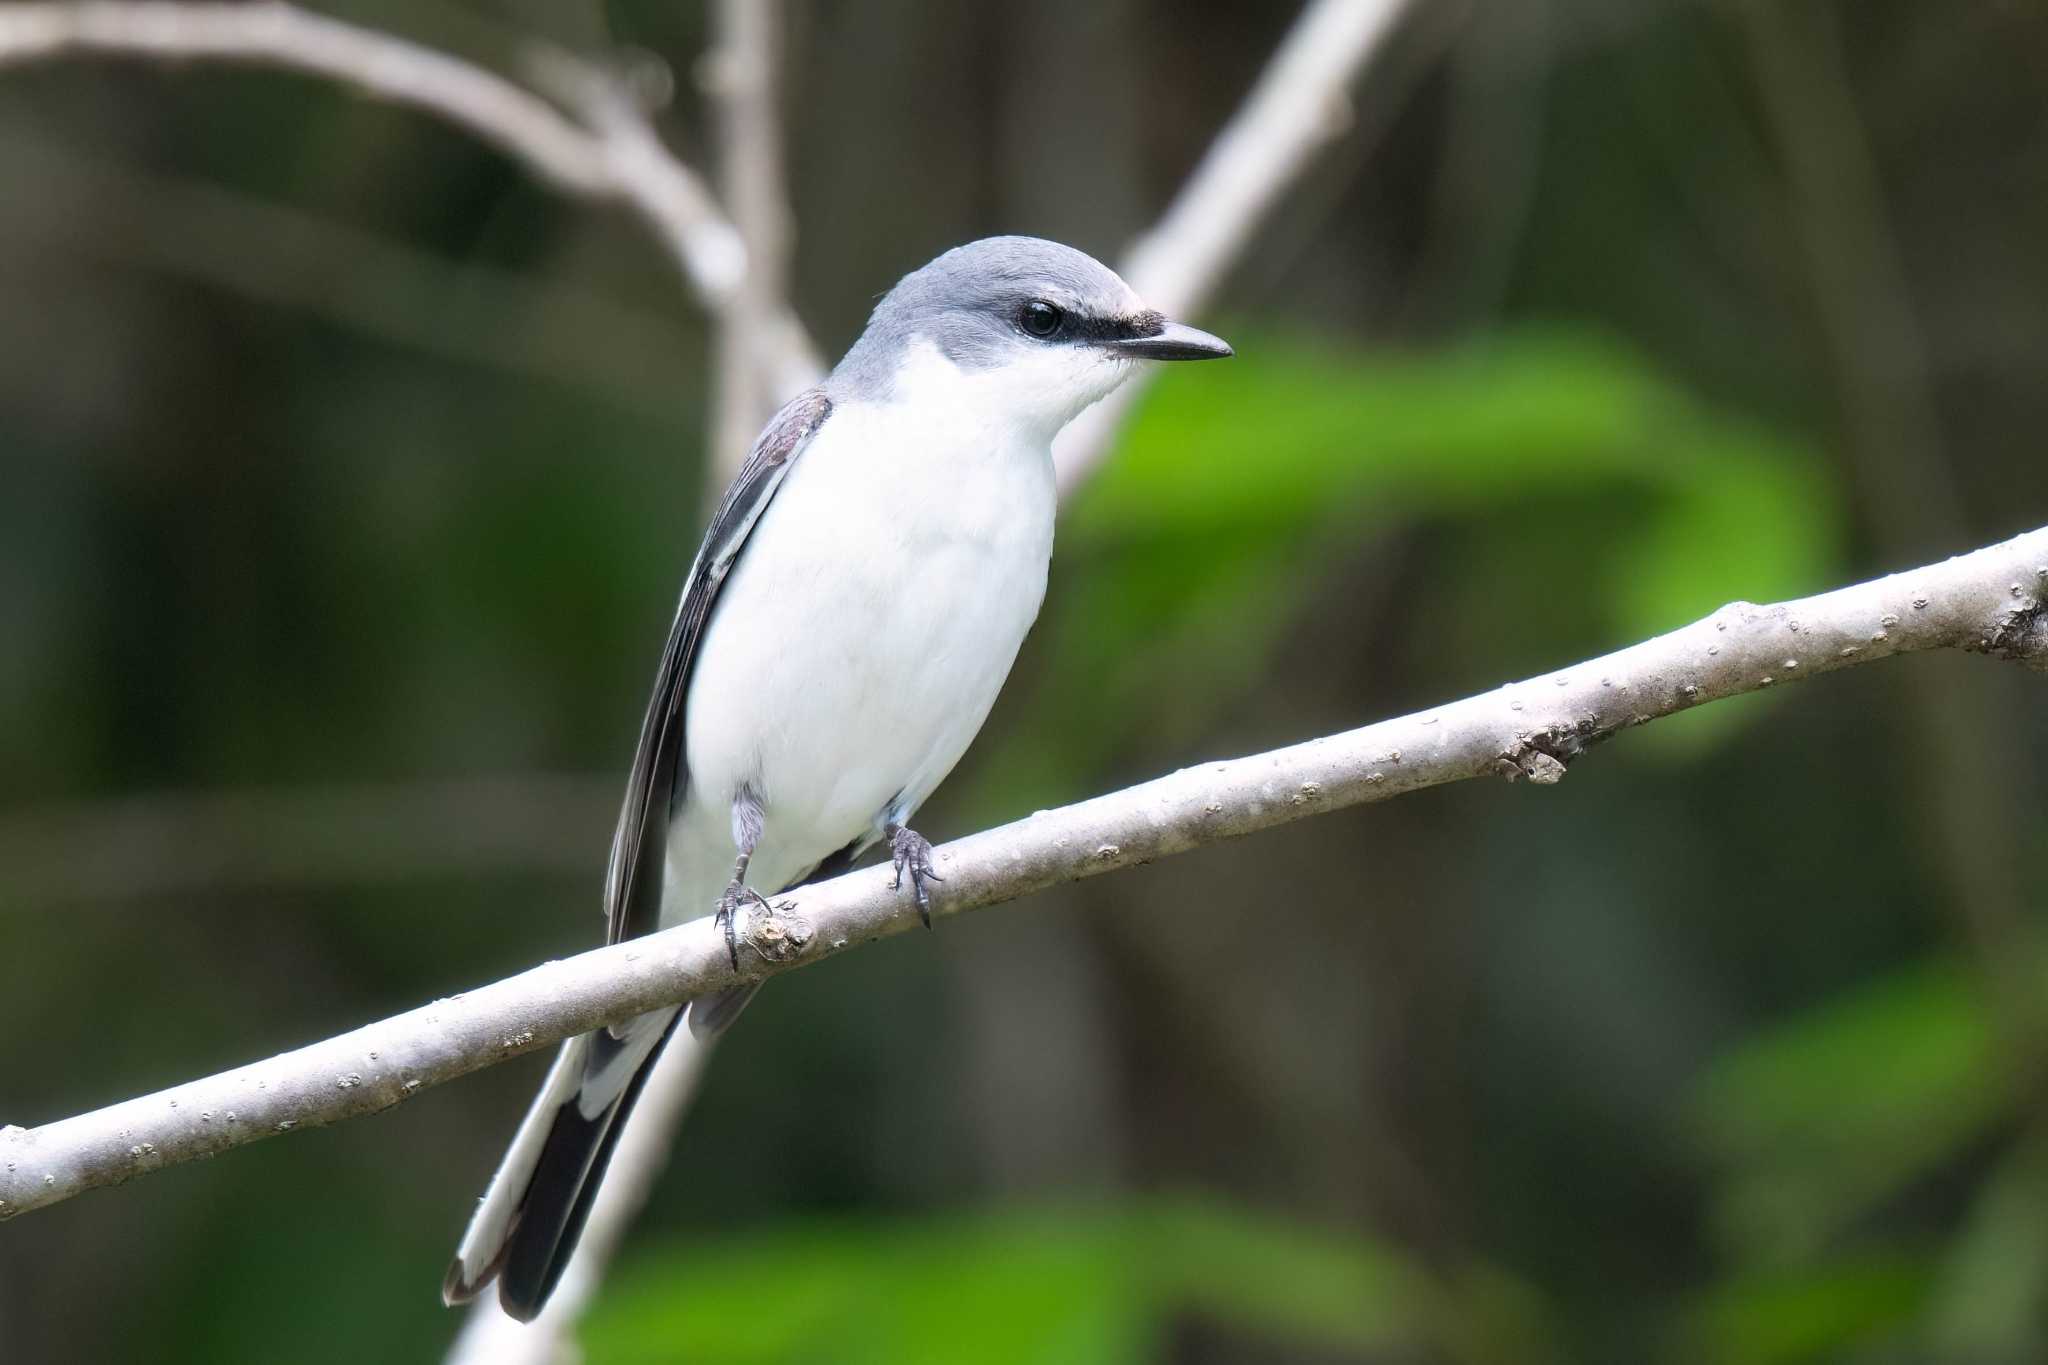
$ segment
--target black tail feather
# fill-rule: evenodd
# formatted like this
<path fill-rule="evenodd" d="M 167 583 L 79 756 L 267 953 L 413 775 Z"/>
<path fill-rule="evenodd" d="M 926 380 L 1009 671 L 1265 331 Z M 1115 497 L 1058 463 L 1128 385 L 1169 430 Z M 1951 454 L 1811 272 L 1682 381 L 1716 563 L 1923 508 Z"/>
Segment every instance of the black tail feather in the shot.
<path fill-rule="evenodd" d="M 682 1015 L 678 1012 L 615 1101 L 595 1117 L 585 1118 L 572 1101 L 560 1108 L 537 1163 L 506 1252 L 499 1278 L 501 1306 L 508 1315 L 525 1323 L 537 1316 L 559 1281 L 578 1242 L 605 1171 L 630 1112 Z M 593 1040 L 601 1044 L 612 1040 L 602 1032 Z M 594 1052 L 591 1070 L 601 1064 Z"/>

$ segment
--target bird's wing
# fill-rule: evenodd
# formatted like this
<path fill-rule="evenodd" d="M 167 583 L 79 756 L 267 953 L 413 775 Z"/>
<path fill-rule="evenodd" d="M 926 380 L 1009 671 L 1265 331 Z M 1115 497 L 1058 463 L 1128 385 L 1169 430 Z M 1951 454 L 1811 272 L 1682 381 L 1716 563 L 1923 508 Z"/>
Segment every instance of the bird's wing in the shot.
<path fill-rule="evenodd" d="M 668 824 L 689 786 L 684 743 L 685 704 L 697 648 L 722 586 L 787 472 L 831 413 L 832 403 L 822 390 L 811 389 L 791 400 L 771 419 L 718 506 L 684 586 L 643 725 L 609 861 L 605 896 L 608 944 L 644 934 L 659 927 Z"/>

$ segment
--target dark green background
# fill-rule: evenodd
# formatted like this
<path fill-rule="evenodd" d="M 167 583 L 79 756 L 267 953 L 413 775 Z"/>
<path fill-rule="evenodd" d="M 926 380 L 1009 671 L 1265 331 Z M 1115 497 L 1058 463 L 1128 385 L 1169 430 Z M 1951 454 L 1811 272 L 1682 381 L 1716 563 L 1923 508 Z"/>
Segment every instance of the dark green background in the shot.
<path fill-rule="evenodd" d="M 589 1362 L 2030 1361 L 2048 1354 L 2048 1150 L 2040 941 L 2048 883 L 2048 689 L 2015 669 L 1962 656 L 1909 659 L 1701 711 L 1604 746 L 1554 791 L 1474 783 L 1321 819 L 898 939 L 776 984 L 724 1046 L 670 1170 L 584 1334 Z M 99 64 L 0 73 L 0 1121 L 33 1124 L 289 1047 L 597 941 L 601 857 L 656 650 L 702 516 L 707 338 L 701 314 L 635 221 L 557 198 L 443 126 L 275 73 Z M 1047 610 L 982 741 L 921 823 L 942 838 L 1182 765 L 1353 726 L 1576 660 L 1740 599 L 1804 594 L 2047 523 L 2048 13 L 2035 3 L 1430 0 L 1364 81 L 1349 130 L 1262 230 L 1209 315 L 1240 358 L 1167 376 L 1063 528 Z M 1178 184 L 1285 29 L 1286 6 L 1061 2 L 1024 5 L 795 4 L 788 102 L 799 311 L 836 355 L 880 289 L 948 244 L 993 231 L 1036 231 L 1114 259 Z M 540 1071 L 526 1061 L 429 1093 L 391 1114 L 241 1150 L 0 1226 L 0 1358 L 27 1362 L 433 1360 L 457 1325 L 434 1293 L 454 1237 Z M 336 11 L 495 61 L 527 39 L 646 47 L 683 75 L 665 134 L 701 163 L 698 5 L 367 2 Z"/>

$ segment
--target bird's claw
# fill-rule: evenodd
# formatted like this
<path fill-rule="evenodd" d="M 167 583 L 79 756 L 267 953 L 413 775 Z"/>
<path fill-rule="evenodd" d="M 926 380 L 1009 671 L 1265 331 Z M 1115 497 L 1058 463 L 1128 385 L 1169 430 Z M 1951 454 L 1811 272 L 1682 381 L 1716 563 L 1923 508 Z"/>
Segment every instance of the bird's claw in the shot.
<path fill-rule="evenodd" d="M 738 944 L 737 915 L 740 905 L 744 902 L 757 906 L 765 912 L 773 913 L 773 908 L 762 894 L 736 878 L 728 886 L 720 898 L 714 916 L 714 922 L 723 928 L 732 968 L 738 969 L 737 948 Z"/>
<path fill-rule="evenodd" d="M 909 872 L 914 896 L 921 921 L 928 930 L 931 926 L 930 899 L 927 882 L 944 882 L 933 867 L 933 847 L 929 841 L 911 829 L 899 826 L 890 835 L 894 875 L 891 885 L 892 890 L 900 890 L 905 872 Z"/>

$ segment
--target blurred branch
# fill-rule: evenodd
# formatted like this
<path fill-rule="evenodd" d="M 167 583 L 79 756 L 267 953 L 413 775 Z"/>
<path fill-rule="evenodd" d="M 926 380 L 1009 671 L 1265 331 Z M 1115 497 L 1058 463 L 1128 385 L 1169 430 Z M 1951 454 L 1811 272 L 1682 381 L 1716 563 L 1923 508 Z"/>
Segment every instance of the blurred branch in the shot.
<path fill-rule="evenodd" d="M 439 117 L 503 151 L 560 192 L 630 207 L 658 234 L 709 310 L 753 340 L 755 368 L 776 400 L 815 382 L 824 368 L 801 323 L 774 289 L 751 289 L 747 239 L 723 214 L 695 173 L 668 152 L 621 81 L 561 52 L 536 53 L 535 76 L 580 116 L 580 121 L 539 95 L 479 66 L 396 37 L 267 0 L 247 4 L 171 3 L 167 0 L 86 0 L 12 5 L 0 10 L 0 67 L 72 56 L 128 56 L 174 61 L 213 60 L 275 66 L 331 78 L 376 97 Z M 1345 89 L 1394 27 L 1409 0 L 1313 0 L 1158 223 L 1127 253 L 1122 272 L 1141 296 L 1170 313 L 1190 314 L 1206 300 L 1281 194 L 1349 120 Z M 1056 447 L 1062 489 L 1076 487 L 1101 463 L 1144 381 L 1141 376 L 1074 422 Z M 773 80 L 747 91 L 748 62 L 713 68 L 714 80 L 739 78 L 729 103 L 732 145 L 760 146 L 757 131 L 773 131 Z M 771 248 L 780 187 L 767 184 L 767 171 L 734 167 L 732 174 L 764 189 L 751 229 Z M 728 33 L 749 38 L 768 21 L 736 3 L 726 15 Z"/>
<path fill-rule="evenodd" d="M 944 881 L 931 909 L 943 917 L 1305 818 L 1449 782 L 1489 775 L 1553 785 L 1586 748 L 1628 728 L 1705 703 L 1911 651 L 1962 648 L 2048 671 L 2048 527 L 1962 557 L 1822 595 L 1766 607 L 1737 602 L 1690 626 L 1600 658 L 1423 712 L 1246 758 L 1207 764 L 959 840 L 937 850 Z M 34 1129 L 0 1129 L 0 1217 L 11 1217 L 92 1189 L 287 1131 L 380 1111 L 428 1087 L 571 1036 L 704 994 L 806 965 L 916 924 L 906 896 L 890 888 L 888 867 L 873 867 L 801 889 L 772 914 L 749 917 L 744 968 L 729 965 L 723 935 L 708 918 L 552 963 L 266 1061 Z"/>
<path fill-rule="evenodd" d="M 1890 227 L 1878 165 L 1855 102 L 1839 23 L 1830 10 L 1745 0 L 1738 8 L 1767 128 L 1782 157 L 1788 213 L 1802 249 L 1841 419 L 1851 480 L 1874 544 L 1885 556 L 1912 556 L 1962 537 L 1966 519 L 1943 438 L 1927 346 L 1913 300 L 1905 257 Z M 2019 776 L 1993 679 L 1970 678 L 1947 687 L 1926 676 L 1902 679 L 1906 705 L 1897 713 L 1901 751 L 1928 795 L 1916 830 L 1943 883 L 1996 1005 L 2015 1077 L 2037 1075 L 2048 1052 L 2037 1005 L 2038 991 L 2022 953 L 2030 918 L 2018 838 Z"/>
<path fill-rule="evenodd" d="M 1286 36 L 1239 109 L 1221 131 L 1158 222 L 1134 243 L 1120 265 L 1120 273 L 1147 304 L 1182 319 L 1201 309 L 1277 201 L 1305 169 L 1316 152 L 1343 133 L 1352 117 L 1346 89 L 1394 29 L 1410 0 L 1313 0 Z M 1071 423 L 1054 446 L 1062 495 L 1081 485 L 1107 456 L 1125 417 L 1150 377 L 1142 372 Z"/>
<path fill-rule="evenodd" d="M 567 102 L 581 111 L 596 133 L 624 194 L 654 228 L 677 258 L 686 262 L 713 251 L 732 260 L 715 287 L 697 280 L 699 296 L 723 324 L 753 307 L 760 314 L 743 334 L 759 344 L 752 362 L 780 390 L 792 394 L 820 380 L 825 368 L 801 323 L 781 298 L 759 299 L 747 287 L 753 267 L 745 240 L 714 204 L 696 175 L 668 152 L 640 105 L 611 74 L 560 51 L 544 50 L 532 62 L 538 76 Z"/>
<path fill-rule="evenodd" d="M 561 193 L 625 205 L 654 230 L 709 311 L 721 315 L 736 306 L 748 269 L 745 245 L 695 173 L 668 152 L 621 81 L 561 52 L 535 53 L 534 72 L 581 115 L 581 122 L 539 95 L 479 66 L 394 36 L 267 0 L 246 4 L 168 3 L 163 0 L 90 0 L 74 4 L 17 4 L 0 8 L 0 67 L 74 56 L 144 57 L 168 61 L 211 60 L 277 67 L 328 77 L 379 99 L 436 116 L 500 150 Z M 775 354 L 759 358 L 767 371 L 808 384 L 821 368 L 798 324 L 781 309 Z"/>
<path fill-rule="evenodd" d="M 296 310 L 377 340 L 579 391 L 672 425 L 685 405 L 673 377 L 696 368 L 701 358 L 698 334 L 651 307 L 631 305 L 573 285 L 471 260 L 460 263 L 306 210 L 198 181 L 96 160 L 81 148 L 8 129 L 0 132 L 0 184 L 34 184 L 37 193 L 0 196 L 0 252 L 29 245 L 193 282 L 271 307 Z"/>
<path fill-rule="evenodd" d="M 593 139 L 546 102 L 494 74 L 395 37 L 276 3 L 200 4 L 91 0 L 81 4 L 13 4 L 0 11 L 0 66 L 68 56 L 136 56 L 178 61 L 209 59 L 284 67 L 341 81 L 375 97 L 433 114 L 492 144 L 556 187 L 577 194 L 608 195 L 622 192 Z M 720 252 L 714 244 L 701 263 L 714 287 L 727 289 L 737 268 L 737 243 Z"/>
<path fill-rule="evenodd" d="M 1877 165 L 1854 103 L 1838 26 L 1827 8 L 1745 0 L 1735 8 L 1754 70 L 1766 129 L 1782 158 L 1788 214 L 1809 271 L 1814 310 L 1840 390 L 1839 412 L 1860 477 L 1853 480 L 1868 522 L 1891 550 L 1912 552 L 1958 532 L 1967 522 L 1943 456 L 1939 417 L 1927 380 L 1931 368 L 1902 253 L 1890 230 Z"/>
<path fill-rule="evenodd" d="M 616 783 L 611 778 L 535 775 L 309 789 L 249 790 L 215 794 L 169 794 L 39 805 L 0 814 L 0 862 L 8 879 L 0 899 L 12 910 L 322 882 L 390 883 L 420 876 L 521 870 L 595 876 L 605 833 L 616 814 Z"/>
<path fill-rule="evenodd" d="M 725 205 L 742 240 L 751 266 L 720 322 L 713 421 L 707 466 L 708 494 L 715 498 L 736 472 L 762 426 L 789 394 L 775 375 L 754 362 L 774 344 L 773 333 L 789 324 L 780 304 L 787 290 L 793 224 L 787 199 L 778 103 L 784 18 L 780 0 L 720 0 L 713 9 L 717 44 L 703 62 L 702 80 L 710 101 L 712 127 L 718 144 L 716 172 Z"/>

